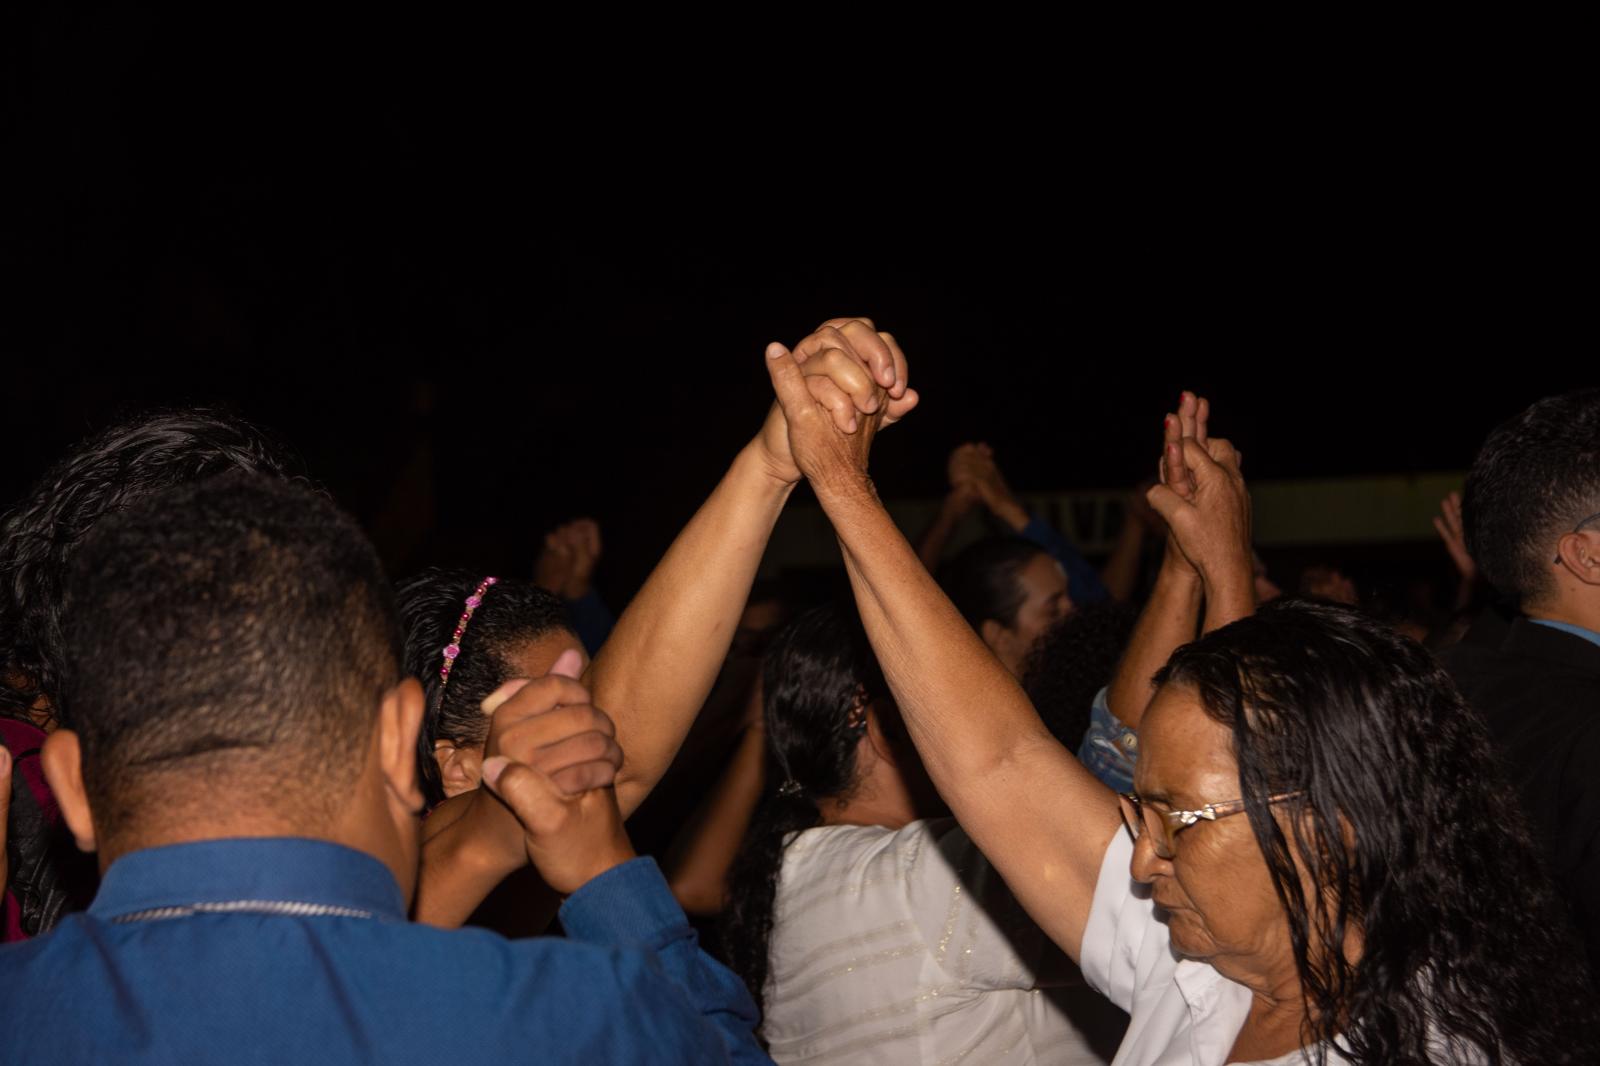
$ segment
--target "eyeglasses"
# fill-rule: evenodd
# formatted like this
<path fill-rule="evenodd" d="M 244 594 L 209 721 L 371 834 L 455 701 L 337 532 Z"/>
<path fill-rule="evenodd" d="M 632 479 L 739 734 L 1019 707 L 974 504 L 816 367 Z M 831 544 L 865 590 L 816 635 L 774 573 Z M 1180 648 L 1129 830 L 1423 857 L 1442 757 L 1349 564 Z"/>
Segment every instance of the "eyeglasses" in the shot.
<path fill-rule="evenodd" d="M 1585 525 L 1600 518 L 1600 511 L 1581 520 L 1570 532 L 1575 533 L 1580 532 Z M 1561 560 L 1559 549 L 1553 560 L 1554 563 L 1559 565 Z"/>
<path fill-rule="evenodd" d="M 1201 820 L 1214 821 L 1243 812 L 1246 808 L 1243 798 L 1217 803 L 1209 803 L 1196 810 L 1161 811 L 1151 806 L 1134 793 L 1117 793 L 1124 822 L 1133 840 L 1137 842 L 1144 830 L 1149 829 L 1152 846 L 1157 856 L 1164 859 L 1174 858 L 1173 838 L 1180 831 L 1194 825 Z M 1267 803 L 1275 803 L 1300 795 L 1299 790 L 1268 797 Z"/>

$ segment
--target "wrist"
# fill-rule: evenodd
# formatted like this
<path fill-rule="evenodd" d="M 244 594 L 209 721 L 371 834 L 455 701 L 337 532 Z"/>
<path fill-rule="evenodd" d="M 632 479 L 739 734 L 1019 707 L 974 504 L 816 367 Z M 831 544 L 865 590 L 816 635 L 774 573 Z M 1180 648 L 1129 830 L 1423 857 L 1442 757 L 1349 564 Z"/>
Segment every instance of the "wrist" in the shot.
<path fill-rule="evenodd" d="M 563 895 L 571 895 L 595 879 L 624 864 L 638 857 L 630 842 L 624 839 L 613 841 L 590 858 L 574 876 L 571 884 L 560 889 Z"/>
<path fill-rule="evenodd" d="M 989 508 L 996 517 L 1014 530 L 1019 532 L 1029 524 L 1030 517 L 1027 511 L 1015 498 L 1007 496 L 995 500 L 989 504 Z"/>
<path fill-rule="evenodd" d="M 802 476 L 791 459 L 784 461 L 775 457 L 764 441 L 762 435 L 758 435 L 739 452 L 729 470 L 729 477 L 751 485 L 759 491 L 779 501 L 785 500 Z"/>
<path fill-rule="evenodd" d="M 458 824 L 460 831 L 456 847 L 456 859 L 482 876 L 494 879 L 496 883 L 525 866 L 528 862 L 523 842 L 523 827 L 509 808 L 484 787 L 474 792 L 468 809 Z"/>
<path fill-rule="evenodd" d="M 1252 614 L 1255 610 L 1254 571 L 1251 565 L 1234 565 L 1206 569 L 1201 575 L 1206 602 L 1207 628 L 1212 629 L 1233 620 Z"/>
<path fill-rule="evenodd" d="M 942 511 L 946 516 L 955 517 L 963 516 L 969 511 L 976 501 L 971 495 L 957 490 L 952 490 L 944 498 L 942 504 Z"/>
<path fill-rule="evenodd" d="M 1170 586 L 1178 586 L 1186 588 L 1197 594 L 1201 591 L 1202 581 L 1200 573 L 1170 538 L 1157 575 L 1157 581 Z"/>
<path fill-rule="evenodd" d="M 856 504 L 867 503 L 881 506 L 873 481 L 866 472 L 856 469 L 842 469 L 809 479 L 813 491 L 825 508 L 830 501 L 846 504 Z"/>

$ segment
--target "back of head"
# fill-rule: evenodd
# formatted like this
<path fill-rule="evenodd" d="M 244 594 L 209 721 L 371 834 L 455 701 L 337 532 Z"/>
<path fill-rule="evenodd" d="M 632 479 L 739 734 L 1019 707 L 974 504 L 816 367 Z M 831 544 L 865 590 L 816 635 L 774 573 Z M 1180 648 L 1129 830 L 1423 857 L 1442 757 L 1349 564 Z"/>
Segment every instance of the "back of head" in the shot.
<path fill-rule="evenodd" d="M 38 713 L 59 713 L 62 678 L 60 638 L 61 596 L 66 567 L 84 537 L 104 517 L 162 490 L 232 470 L 245 470 L 285 479 L 295 477 L 297 466 L 285 448 L 248 423 L 219 411 L 198 408 L 149 412 L 111 426 L 78 444 L 57 462 L 0 522 L 0 705 L 0 712 L 24 718 L 38 706 Z"/>
<path fill-rule="evenodd" d="M 1022 680 L 1029 697 L 1047 728 L 1058 741 L 1076 753 L 1088 727 L 1094 696 L 1109 683 L 1137 622 L 1137 611 L 1128 605 L 1102 601 L 1079 607 L 1048 631 L 1031 654 Z"/>
<path fill-rule="evenodd" d="M 975 630 L 980 630 L 984 621 L 993 620 L 1008 628 L 1014 625 L 1018 612 L 1026 598 L 1026 591 L 1019 586 L 1018 574 L 1038 555 L 1045 554 L 1044 549 L 1037 544 L 1019 537 L 990 537 L 971 543 L 939 569 L 939 583 L 961 614 Z"/>
<path fill-rule="evenodd" d="M 1512 1061 L 1559 1061 L 1547 1055 L 1591 1018 L 1582 964 L 1515 797 L 1494 759 L 1488 735 L 1441 667 L 1423 647 L 1355 609 L 1324 602 L 1279 600 L 1176 651 L 1156 681 L 1193 687 L 1207 714 L 1231 730 L 1248 817 L 1287 915 L 1301 981 L 1322 1039 L 1338 1038 L 1360 1062 L 1434 1061 L 1426 1050 L 1431 1040 L 1449 1040 L 1465 1060 L 1469 1049 L 1497 1048 Z M 1318 944 L 1343 944 L 1349 924 L 1361 929 L 1363 949 L 1356 964 Z M 1289 852 L 1291 842 L 1321 895 L 1308 899 Z"/>
<path fill-rule="evenodd" d="M 355 784 L 383 693 L 399 681 L 400 639 L 392 594 L 374 550 L 356 524 L 324 497 L 303 487 L 259 475 L 235 472 L 153 494 L 100 521 L 83 539 L 66 573 L 62 619 L 65 689 L 81 747 L 84 782 L 100 839 L 134 840 L 176 818 L 202 820 L 217 810 L 264 812 L 310 836 L 334 819 Z"/>
<path fill-rule="evenodd" d="M 826 605 L 802 613 L 782 629 L 772 643 L 763 670 L 763 698 L 768 757 L 766 790 L 729 874 L 728 907 L 724 914 L 724 944 L 731 968 L 743 979 L 759 1006 L 762 1001 L 767 972 L 774 900 L 789 834 L 815 826 L 820 820 L 819 801 L 848 796 L 857 782 L 857 749 L 866 727 L 861 714 L 868 703 L 884 704 L 889 692 L 854 608 Z"/>
<path fill-rule="evenodd" d="M 1523 606 L 1547 599 L 1556 590 L 1552 564 L 1560 537 L 1600 510 L 1600 389 L 1587 389 L 1542 399 L 1491 432 L 1475 460 L 1464 486 L 1462 503 L 1463 521 L 1469 550 L 1491 585 Z"/>
<path fill-rule="evenodd" d="M 519 675 L 510 657 L 527 644 L 553 632 L 571 632 L 572 626 L 561 599 L 527 579 L 500 578 L 484 593 L 459 644 L 459 653 L 452 663 L 447 683 L 440 677 L 443 654 L 466 607 L 466 601 L 485 580 L 484 575 L 462 569 L 430 568 L 399 584 L 396 595 L 404 631 L 404 661 L 406 673 L 421 679 L 426 697 L 426 714 L 418 742 L 418 762 L 424 794 L 431 805 L 445 798 L 439 768 L 433 754 L 435 742 L 444 738 L 459 746 L 482 746 L 487 736 L 490 721 L 481 711 L 482 701 L 503 683 Z"/>

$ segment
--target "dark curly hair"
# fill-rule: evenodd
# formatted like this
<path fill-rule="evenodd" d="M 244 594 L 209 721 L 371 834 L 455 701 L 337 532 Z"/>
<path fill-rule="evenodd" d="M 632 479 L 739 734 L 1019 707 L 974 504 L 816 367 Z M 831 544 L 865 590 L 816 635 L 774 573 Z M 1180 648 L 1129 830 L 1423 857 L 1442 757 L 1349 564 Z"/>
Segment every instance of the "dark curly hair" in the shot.
<path fill-rule="evenodd" d="M 728 877 L 728 906 L 722 917 L 722 946 L 730 967 L 743 979 L 759 1008 L 762 1004 L 768 969 L 774 903 L 786 845 L 792 835 L 820 823 L 819 800 L 847 797 L 857 784 L 856 750 L 865 727 L 851 713 L 869 704 L 887 706 L 890 694 L 855 610 L 827 604 L 799 615 L 775 637 L 763 668 L 764 719 L 768 754 L 766 788 Z"/>
<path fill-rule="evenodd" d="M 1138 614 L 1135 607 L 1108 601 L 1080 606 L 1045 633 L 1029 657 L 1024 670 L 1023 686 L 1047 728 L 1057 740 L 1075 754 L 1088 727 L 1094 696 L 1110 681 L 1131 636 Z"/>
<path fill-rule="evenodd" d="M 1558 539 L 1600 509 L 1600 387 L 1542 399 L 1491 432 L 1479 452 L 1465 482 L 1462 501 L 1463 525 L 1469 549 L 1491 586 L 1520 604 L 1536 600 L 1553 590 L 1552 565 Z"/>
<path fill-rule="evenodd" d="M 65 571 L 80 541 L 103 518 L 157 492 L 231 470 L 244 470 L 302 482 L 299 463 L 285 447 L 254 426 L 220 409 L 190 408 L 150 411 L 118 423 L 82 441 L 63 456 L 0 521 L 0 709 L 0 713 L 27 721 L 42 711 L 60 719 L 62 713 L 61 591 Z"/>
<path fill-rule="evenodd" d="M 405 635 L 404 660 L 407 672 L 421 680 L 426 694 L 426 715 L 418 740 L 419 773 L 430 807 L 446 798 L 433 747 L 444 738 L 460 746 L 482 746 L 488 734 L 489 721 L 479 707 L 485 698 L 516 674 L 509 658 L 528 643 L 555 631 L 574 632 L 561 599 L 527 579 L 502 578 L 486 592 L 461 641 L 459 655 L 452 666 L 447 686 L 439 676 L 443 653 L 464 610 L 465 601 L 483 580 L 484 574 L 462 569 L 429 568 L 398 584 L 397 597 Z"/>
<path fill-rule="evenodd" d="M 1447 675 L 1423 648 L 1357 611 L 1325 602 L 1280 601 L 1177 650 L 1156 682 L 1192 687 L 1209 716 L 1230 729 L 1248 816 L 1287 917 L 1307 1010 L 1306 1045 L 1324 1042 L 1359 1064 L 1471 1062 L 1520 1063 L 1600 1062 L 1593 997 L 1575 935 L 1539 859 L 1528 824 L 1492 752 L 1490 739 Z M 1338 948 L 1350 928 L 1359 930 L 1364 949 L 1353 964 Z M 1294 853 L 1320 891 L 1320 898 L 1306 898 Z M 1269 796 L 1298 793 L 1278 804 L 1279 822 Z"/>

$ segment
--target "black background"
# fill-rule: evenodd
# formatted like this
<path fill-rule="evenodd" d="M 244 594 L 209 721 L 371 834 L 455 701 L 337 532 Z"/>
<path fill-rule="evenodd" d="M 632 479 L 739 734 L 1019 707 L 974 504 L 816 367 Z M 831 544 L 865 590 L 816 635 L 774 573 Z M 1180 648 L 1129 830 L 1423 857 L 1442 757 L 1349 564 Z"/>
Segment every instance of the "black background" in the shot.
<path fill-rule="evenodd" d="M 220 402 L 277 430 L 374 533 L 397 570 L 436 560 L 524 570 L 544 529 L 578 513 L 599 517 L 609 546 L 602 587 L 624 599 L 760 421 L 769 398 L 760 351 L 835 314 L 870 314 L 903 341 L 924 408 L 882 439 L 874 464 L 886 497 L 940 493 L 946 451 L 964 439 L 989 440 L 1022 490 L 1129 486 L 1151 470 L 1161 418 L 1185 386 L 1214 396 L 1216 429 L 1242 445 L 1254 478 L 1464 469 L 1488 428 L 1538 396 L 1594 380 L 1585 213 L 1572 208 L 1584 154 L 1549 113 L 1463 82 L 1394 99 L 1356 93 L 1357 78 L 1299 95 L 1220 72 L 1150 90 L 1033 62 L 1031 79 L 978 98 L 969 74 L 840 85 L 841 59 L 823 68 L 659 48 L 648 65 L 618 39 L 575 38 L 558 26 L 458 20 L 315 25 L 274 15 L 195 22 L 137 7 L 34 7 L 6 15 L 5 318 L 0 330 L 10 427 L 3 496 L 14 500 L 64 446 L 119 413 L 158 403 Z M 828 100 L 805 105 L 806 77 L 830 84 Z"/>

